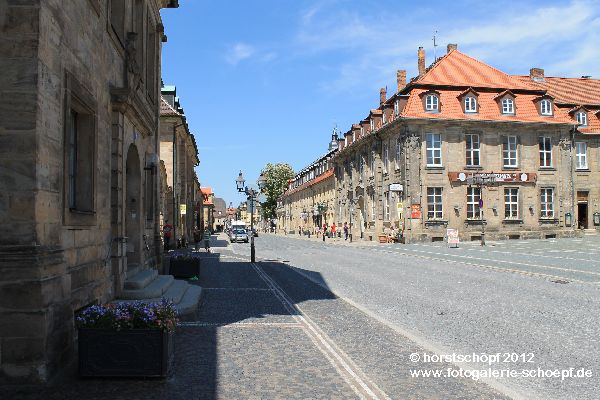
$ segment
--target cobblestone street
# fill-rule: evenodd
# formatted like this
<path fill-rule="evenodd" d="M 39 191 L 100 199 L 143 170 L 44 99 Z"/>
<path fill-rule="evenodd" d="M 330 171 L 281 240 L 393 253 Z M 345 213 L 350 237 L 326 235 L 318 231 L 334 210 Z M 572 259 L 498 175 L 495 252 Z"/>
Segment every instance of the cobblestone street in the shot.
<path fill-rule="evenodd" d="M 224 247 L 213 247 L 213 254 L 202 253 L 202 266 L 198 284 L 203 286 L 203 300 L 196 319 L 182 322 L 175 337 L 175 367 L 172 376 L 165 381 L 151 380 L 82 380 L 75 378 L 75 371 L 41 391 L 37 388 L 3 389 L 0 397 L 10 399 L 306 399 L 348 399 L 352 398 L 405 399 L 505 399 L 487 385 L 465 378 L 450 378 L 422 379 L 411 378 L 409 354 L 424 351 L 413 342 L 333 295 L 324 284 L 318 285 L 319 274 L 308 271 L 309 279 L 281 262 L 263 261 L 253 265 Z M 225 240 L 212 241 L 225 246 Z"/>

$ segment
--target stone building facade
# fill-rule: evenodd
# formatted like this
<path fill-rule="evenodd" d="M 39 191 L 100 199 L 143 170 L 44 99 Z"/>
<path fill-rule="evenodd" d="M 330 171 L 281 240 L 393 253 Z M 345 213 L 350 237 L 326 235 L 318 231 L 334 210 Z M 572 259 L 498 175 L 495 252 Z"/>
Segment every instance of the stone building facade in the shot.
<path fill-rule="evenodd" d="M 165 40 L 159 9 L 177 5 L 168 0 L 110 1 L 89 0 L 66 3 L 56 0 L 30 0 L 0 3 L 0 31 L 3 37 L 0 47 L 0 81 L 2 104 L 0 108 L 0 221 L 0 381 L 46 381 L 72 357 L 75 342 L 74 313 L 83 306 L 113 299 L 123 288 L 129 265 L 143 266 L 157 263 L 161 251 L 158 221 L 158 115 L 161 42 Z"/>
<path fill-rule="evenodd" d="M 174 86 L 163 86 L 161 90 L 160 129 L 160 159 L 164 162 L 167 180 L 164 207 L 161 211 L 163 221 L 168 221 L 174 228 L 174 236 L 171 240 L 173 246 L 183 238 L 189 243 L 193 237 L 193 230 L 199 226 L 198 215 L 202 213 L 202 197 L 198 190 L 197 177 L 194 169 L 199 163 L 199 156 L 195 139 L 188 126 L 184 111 L 181 105 Z"/>
<path fill-rule="evenodd" d="M 336 220 L 354 220 L 352 236 L 370 240 L 393 228 L 400 232 L 405 242 L 443 240 L 448 228 L 457 229 L 462 240 L 479 240 L 483 235 L 492 239 L 538 238 L 575 235 L 578 227 L 589 229 L 600 225 L 598 202 L 600 198 L 598 138 L 600 133 L 598 115 L 600 96 L 598 79 L 545 78 L 541 69 L 532 69 L 529 76 L 510 76 L 458 51 L 455 45 L 449 45 L 448 53 L 426 69 L 424 50 L 418 52 L 419 76 L 406 83 L 406 71 L 398 71 L 398 91 L 388 99 L 384 88 L 380 93 L 380 106 L 359 123 L 352 126 L 339 141 L 340 151 L 334 157 L 337 207 Z"/>
<path fill-rule="evenodd" d="M 325 224 L 329 226 L 334 222 L 335 188 L 332 159 L 337 150 L 337 133 L 334 132 L 328 153 L 313 162 L 296 174 L 294 178 L 290 180 L 287 190 L 279 197 L 276 211 L 278 220 L 277 225 L 278 231 L 290 234 L 296 234 L 302 232 L 309 232 L 313 233 Z"/>

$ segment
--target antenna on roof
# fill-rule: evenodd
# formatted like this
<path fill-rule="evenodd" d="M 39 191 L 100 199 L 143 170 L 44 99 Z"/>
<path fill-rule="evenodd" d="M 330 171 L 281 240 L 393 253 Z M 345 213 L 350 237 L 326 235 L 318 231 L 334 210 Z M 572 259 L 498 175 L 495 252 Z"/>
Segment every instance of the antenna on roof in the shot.
<path fill-rule="evenodd" d="M 434 33 L 433 39 L 434 53 L 434 63 L 437 59 L 436 52 L 437 45 L 436 40 L 436 36 L 438 32 L 437 29 Z"/>

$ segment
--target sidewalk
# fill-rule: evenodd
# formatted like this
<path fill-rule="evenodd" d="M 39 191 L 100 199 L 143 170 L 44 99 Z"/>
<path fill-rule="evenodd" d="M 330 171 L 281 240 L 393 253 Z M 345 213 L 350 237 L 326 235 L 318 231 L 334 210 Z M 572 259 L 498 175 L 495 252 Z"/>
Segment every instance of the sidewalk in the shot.
<path fill-rule="evenodd" d="M 371 241 L 360 239 L 353 238 L 353 240 L 351 243 L 350 239 L 344 240 L 343 233 L 341 237 L 330 238 L 326 237 L 324 242 L 331 244 L 349 246 L 369 246 L 386 245 L 386 243 L 380 243 L 376 240 Z M 311 234 L 310 238 L 305 235 L 294 234 L 272 233 L 269 232 L 265 233 L 260 232 L 259 235 L 266 235 L 279 236 L 294 239 L 312 241 L 318 242 L 319 241 L 323 242 L 322 235 L 313 235 Z"/>

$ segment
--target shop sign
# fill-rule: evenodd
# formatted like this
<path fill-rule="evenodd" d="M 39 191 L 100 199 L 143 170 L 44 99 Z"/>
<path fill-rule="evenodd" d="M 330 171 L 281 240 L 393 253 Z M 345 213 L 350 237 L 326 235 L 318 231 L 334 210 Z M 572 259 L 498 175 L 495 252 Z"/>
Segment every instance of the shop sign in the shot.
<path fill-rule="evenodd" d="M 403 190 L 403 185 L 398 183 L 394 183 L 389 185 L 389 190 L 393 192 L 402 192 Z"/>
<path fill-rule="evenodd" d="M 446 237 L 447 235 L 447 241 L 448 245 L 455 245 L 457 248 L 459 243 L 459 239 L 458 230 L 456 229 L 449 228 L 448 227 Z"/>
<path fill-rule="evenodd" d="M 420 219 L 421 217 L 421 205 L 419 204 L 412 204 L 411 207 L 411 218 L 414 219 Z"/>
<path fill-rule="evenodd" d="M 469 183 L 473 181 L 477 182 L 502 183 L 528 183 L 536 181 L 536 173 L 514 172 L 495 173 L 493 172 L 448 172 L 449 181 L 457 183 Z"/>
<path fill-rule="evenodd" d="M 185 204 L 180 204 L 180 214 L 182 215 L 186 215 L 187 205 Z"/>

